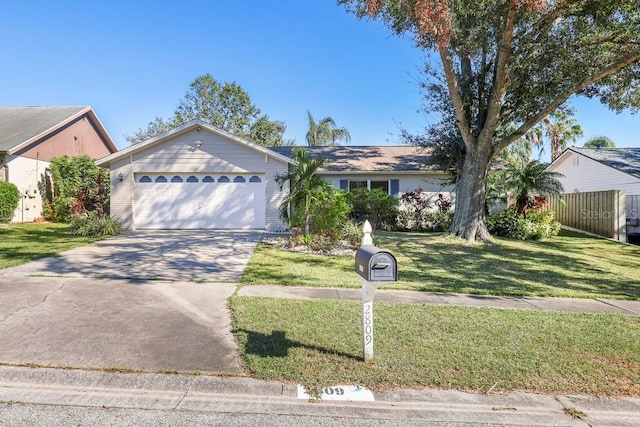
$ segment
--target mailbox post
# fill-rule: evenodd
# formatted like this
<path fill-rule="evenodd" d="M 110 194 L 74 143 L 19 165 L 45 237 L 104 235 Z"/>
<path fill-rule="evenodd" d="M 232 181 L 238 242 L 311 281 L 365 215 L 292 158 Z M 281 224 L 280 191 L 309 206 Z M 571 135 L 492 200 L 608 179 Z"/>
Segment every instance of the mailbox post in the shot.
<path fill-rule="evenodd" d="M 373 302 L 376 286 L 384 282 L 397 280 L 397 263 L 395 257 L 390 253 L 382 250 L 373 245 L 371 234 L 372 230 L 370 223 L 367 220 L 364 225 L 364 236 L 362 246 L 357 250 L 355 260 L 355 270 L 362 278 L 362 306 L 363 344 L 364 360 L 367 361 L 373 359 L 373 332 L 374 328 L 373 317 Z"/>

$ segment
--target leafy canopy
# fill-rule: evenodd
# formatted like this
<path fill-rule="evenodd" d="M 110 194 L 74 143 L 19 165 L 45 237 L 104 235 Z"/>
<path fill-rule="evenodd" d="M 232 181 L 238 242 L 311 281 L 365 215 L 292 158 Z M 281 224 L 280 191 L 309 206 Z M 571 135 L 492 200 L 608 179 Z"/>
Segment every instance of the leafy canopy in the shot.
<path fill-rule="evenodd" d="M 291 141 L 284 140 L 284 133 L 287 127 L 282 121 L 271 121 L 267 115 L 261 115 L 260 109 L 253 104 L 248 93 L 237 83 L 219 82 L 208 73 L 196 78 L 190 85 L 189 89 L 179 102 L 173 117 L 167 120 L 157 117 L 144 129 L 140 129 L 132 135 L 127 135 L 126 139 L 133 144 L 141 142 L 196 119 L 200 119 L 216 127 L 264 146 L 272 146 L 291 145 Z"/>
<path fill-rule="evenodd" d="M 294 164 L 289 166 L 289 171 L 285 174 L 276 176 L 276 181 L 282 190 L 287 182 L 290 188 L 279 208 L 280 217 L 286 222 L 290 222 L 290 209 L 292 209 L 298 216 L 302 218 L 305 226 L 305 233 L 309 234 L 311 208 L 314 203 L 314 199 L 319 195 L 315 190 L 328 187 L 327 182 L 317 175 L 317 170 L 327 165 L 328 160 L 324 158 L 318 158 L 310 157 L 305 149 L 300 147 L 293 148 L 293 156 Z"/>
<path fill-rule="evenodd" d="M 351 138 L 349 131 L 344 127 L 341 128 L 337 127 L 335 120 L 330 117 L 325 117 L 318 122 L 317 123 L 311 113 L 307 110 L 308 122 L 308 131 L 306 135 L 306 141 L 309 146 L 336 146 L 340 140 L 344 140 L 346 143 L 350 142 Z"/>
<path fill-rule="evenodd" d="M 377 18 L 398 35 L 411 35 L 417 46 L 428 52 L 426 68 L 429 77 L 423 84 L 427 91 L 427 104 L 434 106 L 443 101 L 449 104 L 460 138 L 461 171 L 456 188 L 457 197 L 456 210 L 450 232 L 470 240 L 490 240 L 484 221 L 485 183 L 490 160 L 559 108 L 574 95 L 578 94 L 597 99 L 617 111 L 628 108 L 636 112 L 640 109 L 640 9 L 636 0 L 338 0 L 357 16 Z"/>

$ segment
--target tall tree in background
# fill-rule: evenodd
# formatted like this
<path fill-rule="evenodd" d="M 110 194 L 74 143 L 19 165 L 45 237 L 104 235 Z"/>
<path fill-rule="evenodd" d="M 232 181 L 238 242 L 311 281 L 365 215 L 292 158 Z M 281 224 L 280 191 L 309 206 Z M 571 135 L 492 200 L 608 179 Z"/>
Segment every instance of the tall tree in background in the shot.
<path fill-rule="evenodd" d="M 329 117 L 325 117 L 318 122 L 316 122 L 311 113 L 307 110 L 308 120 L 308 131 L 306 135 L 306 141 L 309 146 L 336 146 L 340 140 L 344 140 L 346 143 L 350 142 L 351 138 L 349 131 L 344 127 L 338 128 L 333 118 Z"/>
<path fill-rule="evenodd" d="M 598 99 L 616 111 L 628 108 L 637 111 L 640 107 L 640 12 L 635 0 L 586 0 L 578 1 L 522 0 L 338 0 L 359 17 L 369 16 L 379 19 L 397 34 L 412 34 L 418 47 L 435 53 L 427 67 L 433 77 L 424 84 L 430 94 L 447 93 L 462 143 L 459 154 L 462 165 L 456 188 L 456 207 L 453 222 L 449 232 L 469 240 L 491 240 L 485 224 L 485 184 L 491 159 L 560 107 L 576 93 Z M 512 123 L 516 125 L 510 133 L 500 131 Z M 437 96 L 426 101 L 438 100 Z"/>
<path fill-rule="evenodd" d="M 580 125 L 566 112 L 558 110 L 543 119 L 541 123 L 542 131 L 549 140 L 551 151 L 551 161 L 555 160 L 568 146 L 576 141 L 576 139 L 584 134 Z M 544 141 L 540 141 L 541 153 L 544 151 Z"/>
<path fill-rule="evenodd" d="M 167 120 L 157 117 L 147 125 L 147 129 L 140 129 L 132 135 L 127 135 L 126 139 L 133 144 L 138 143 L 196 119 L 205 121 L 216 127 L 261 145 L 268 146 L 291 145 L 290 141 L 285 141 L 283 137 L 286 127 L 283 122 L 270 120 L 267 115 L 260 115 L 260 109 L 253 105 L 247 92 L 238 83 L 221 83 L 213 78 L 209 73 L 196 78 L 190 85 L 189 89 L 179 103 L 173 117 Z"/>
<path fill-rule="evenodd" d="M 614 141 L 610 138 L 606 136 L 600 136 L 589 139 L 582 147 L 589 148 L 615 148 L 616 146 Z"/>

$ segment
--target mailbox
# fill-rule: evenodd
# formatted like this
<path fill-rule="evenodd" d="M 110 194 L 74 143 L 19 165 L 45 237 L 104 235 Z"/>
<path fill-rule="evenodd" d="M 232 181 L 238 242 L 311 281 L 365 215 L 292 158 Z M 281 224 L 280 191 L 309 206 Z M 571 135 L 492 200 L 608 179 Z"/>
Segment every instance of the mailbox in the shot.
<path fill-rule="evenodd" d="M 355 258 L 355 271 L 366 280 L 370 282 L 380 282 L 397 281 L 397 263 L 395 258 L 391 253 L 384 251 L 373 245 L 367 245 L 359 248 L 356 253 Z"/>

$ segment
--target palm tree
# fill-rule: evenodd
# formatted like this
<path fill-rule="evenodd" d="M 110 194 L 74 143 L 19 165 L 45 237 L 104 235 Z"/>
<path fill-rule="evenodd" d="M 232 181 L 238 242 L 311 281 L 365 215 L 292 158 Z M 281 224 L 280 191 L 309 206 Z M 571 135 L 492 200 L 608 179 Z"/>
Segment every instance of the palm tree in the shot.
<path fill-rule="evenodd" d="M 543 121 L 546 136 L 550 139 L 551 153 L 551 158 L 553 162 L 571 143 L 575 142 L 577 138 L 583 135 L 583 131 L 580 125 L 570 115 L 563 111 L 557 110 L 552 114 L 544 118 Z"/>
<path fill-rule="evenodd" d="M 333 118 L 329 117 L 325 117 L 316 123 L 311 113 L 307 110 L 309 128 L 306 137 L 307 144 L 310 146 L 334 146 L 339 145 L 338 141 L 343 140 L 347 143 L 350 142 L 351 138 L 350 134 L 346 128 L 338 128 Z"/>
<path fill-rule="evenodd" d="M 615 148 L 616 146 L 614 141 L 610 138 L 606 136 L 599 136 L 592 138 L 585 143 L 582 147 L 589 148 Z"/>
<path fill-rule="evenodd" d="M 530 197 L 532 193 L 548 196 L 561 196 L 564 190 L 562 184 L 559 180 L 563 175 L 559 173 L 546 171 L 547 164 L 540 162 L 537 159 L 523 165 L 515 163 L 508 166 L 506 182 L 508 186 L 516 196 L 516 205 L 517 213 L 524 216 L 530 201 Z"/>
<path fill-rule="evenodd" d="M 290 167 L 288 173 L 284 175 L 277 175 L 276 180 L 282 190 L 285 183 L 289 182 L 289 192 L 279 207 L 279 212 L 280 216 L 284 222 L 288 223 L 290 219 L 289 209 L 297 210 L 301 209 L 305 223 L 305 234 L 309 234 L 310 216 L 309 214 L 312 201 L 313 190 L 323 187 L 326 183 L 323 179 L 316 175 L 317 170 L 327 164 L 328 160 L 323 158 L 310 158 L 306 150 L 300 147 L 295 147 L 292 152 L 295 164 Z"/>

